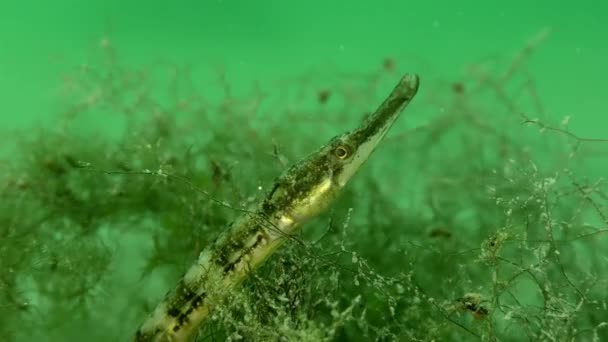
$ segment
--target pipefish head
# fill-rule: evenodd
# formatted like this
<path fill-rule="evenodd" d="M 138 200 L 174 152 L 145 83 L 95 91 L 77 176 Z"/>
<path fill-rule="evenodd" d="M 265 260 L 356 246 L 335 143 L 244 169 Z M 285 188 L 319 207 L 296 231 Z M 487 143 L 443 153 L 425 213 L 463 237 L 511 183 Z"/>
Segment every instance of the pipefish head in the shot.
<path fill-rule="evenodd" d="M 340 160 L 340 164 L 338 168 L 334 169 L 333 176 L 337 186 L 342 187 L 345 185 L 378 146 L 386 134 L 404 109 L 410 102 L 417 93 L 419 86 L 419 77 L 416 75 L 405 75 L 398 83 L 390 94 L 375 112 L 364 121 L 360 127 L 337 138 L 332 150 L 333 155 Z"/>
<path fill-rule="evenodd" d="M 335 197 L 376 149 L 401 112 L 410 102 L 417 92 L 419 87 L 419 79 L 417 75 L 405 75 L 377 110 L 364 121 L 361 126 L 354 130 L 333 138 L 325 145 L 290 168 L 277 179 L 274 186 L 263 203 L 263 210 L 268 214 L 278 213 L 285 219 L 286 223 L 300 222 L 317 214 L 328 206 Z"/>

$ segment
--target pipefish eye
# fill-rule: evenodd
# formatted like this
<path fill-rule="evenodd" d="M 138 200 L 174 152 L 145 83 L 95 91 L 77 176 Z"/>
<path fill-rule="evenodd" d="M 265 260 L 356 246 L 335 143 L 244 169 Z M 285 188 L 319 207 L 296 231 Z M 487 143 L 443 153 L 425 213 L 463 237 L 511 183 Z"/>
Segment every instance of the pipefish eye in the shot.
<path fill-rule="evenodd" d="M 346 145 L 341 145 L 337 147 L 336 147 L 334 151 L 334 155 L 338 158 L 340 159 L 344 159 L 348 158 L 351 154 L 351 150 L 350 146 Z"/>

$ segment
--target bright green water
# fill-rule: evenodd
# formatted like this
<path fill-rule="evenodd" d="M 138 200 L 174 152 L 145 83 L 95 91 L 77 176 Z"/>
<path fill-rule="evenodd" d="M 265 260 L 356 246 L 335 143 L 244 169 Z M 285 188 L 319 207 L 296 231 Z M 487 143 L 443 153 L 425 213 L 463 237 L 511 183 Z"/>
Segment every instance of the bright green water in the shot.
<path fill-rule="evenodd" d="M 493 60 L 504 69 L 531 39 L 547 33 L 546 38 L 518 71 L 532 75 L 538 98 L 543 101 L 543 120 L 556 125 L 566 116 L 571 117 L 568 129 L 583 137 L 608 138 L 608 117 L 605 90 L 608 77 L 608 1 L 108 1 L 0 2 L 0 134 L 17 130 L 22 137 L 41 127 L 55 127 L 56 113 L 65 108 L 61 89 L 68 81 L 65 74 L 99 59 L 99 46 L 109 42 L 119 54 L 118 61 L 129 66 L 179 65 L 193 67 L 193 77 L 201 89 L 217 88 L 216 73 L 222 67 L 230 84 L 239 91 L 260 80 L 266 92 L 275 94 L 283 90 L 276 82 L 304 75 L 316 80 L 335 80 L 342 74 L 365 74 L 380 69 L 384 58 L 394 58 L 400 71 L 420 73 L 423 86 L 405 119 L 401 118 L 391 134 L 408 134 L 408 129 L 422 125 L 454 103 L 449 85 L 468 77 L 467 66 Z M 20 151 L 26 158 L 32 155 L 35 167 L 28 171 L 44 180 L 42 195 L 33 191 L 21 204 L 20 192 L 6 192 L 15 197 L 0 198 L 0 270 L 21 260 L 48 266 L 40 247 L 58 230 L 68 226 L 60 218 L 47 226 L 36 222 L 36 208 L 66 215 L 78 229 L 88 226 L 87 214 L 95 215 L 95 228 L 102 240 L 116 243 L 110 276 L 97 288 L 90 303 L 92 316 L 72 317 L 72 309 L 59 305 L 55 308 L 33 289 L 36 278 L 41 283 L 73 285 L 88 264 L 69 244 L 53 240 L 50 245 L 74 254 L 52 267 L 67 269 L 65 279 L 45 269 L 30 279 L 28 267 L 17 278 L 19 286 L 10 286 L 10 281 L 0 277 L 0 292 L 4 287 L 23 291 L 24 296 L 41 308 L 39 312 L 57 313 L 51 327 L 74 321 L 53 331 L 45 324 L 46 318 L 28 312 L 26 321 L 14 301 L 0 297 L 0 323 L 3 315 L 13 317 L 9 324 L 0 324 L 0 332 L 26 331 L 33 326 L 31 336 L 53 336 L 49 340 L 80 341 L 85 334 L 90 341 L 124 338 L 136 328 L 144 310 L 143 300 L 149 305 L 167 289 L 162 280 L 167 281 L 182 271 L 175 264 L 182 266 L 194 258 L 187 248 L 194 250 L 197 237 L 182 239 L 213 208 L 190 189 L 174 189 L 161 182 L 129 178 L 124 184 L 101 175 L 77 175 L 65 182 L 64 175 L 54 175 L 46 161 L 63 158 L 64 141 L 50 139 L 43 147 Z M 349 248 L 369 259 L 373 270 L 392 275 L 415 267 L 438 300 L 449 301 L 465 292 L 489 293 L 494 284 L 474 257 L 461 257 L 458 266 L 473 265 L 463 280 L 459 268 L 433 258 L 435 249 L 415 249 L 413 246 L 430 245 L 440 252 L 477 248 L 497 231 L 505 218 L 487 208 L 485 200 L 468 205 L 467 194 L 483 193 L 487 178 L 474 185 L 448 183 L 478 169 L 472 166 L 483 151 L 462 153 L 458 133 L 437 147 L 422 139 L 422 144 L 417 137 L 389 142 L 337 209 L 334 216 L 340 227 L 346 220 L 347 206 L 354 206 Z M 292 158 L 350 126 L 385 93 L 386 84 L 396 81 L 396 75 L 383 76 L 382 93 L 361 95 L 362 109 L 356 102 L 327 125 L 282 119 L 292 109 L 317 118 L 341 107 L 331 101 L 326 108 L 309 100 L 294 100 L 295 109 L 282 99 L 280 110 L 265 107 L 263 113 L 278 122 L 278 133 L 273 135 Z M 210 137 L 217 130 L 229 142 L 210 146 L 209 155 L 226 159 L 224 166 L 235 160 L 236 184 L 249 187 L 232 192 L 221 187 L 217 194 L 221 199 L 253 194 L 281 169 L 267 156 L 270 138 L 248 140 L 250 132 L 204 126 L 201 136 Z M 583 244 L 562 248 L 569 272 L 581 288 L 598 290 L 606 286 L 605 256 Z M 406 316 L 408 306 L 422 311 L 389 328 L 408 336 L 401 329 L 430 317 L 420 329 L 436 326 L 440 336 L 466 340 L 472 337 L 433 312 L 425 297 L 406 292 L 397 308 Z M 425 181 L 434 177 L 447 181 L 435 199 L 454 227 L 464 228 L 445 243 L 430 239 L 425 229 L 437 224 L 428 203 L 422 201 Z M 158 225 L 168 226 L 168 249 L 181 251 L 151 278 L 140 279 L 134 270 L 141 270 L 146 260 L 141 251 L 151 249 L 151 233 Z M 541 172 L 533 175 L 515 173 L 515 179 L 525 185 L 503 195 L 519 200 L 554 170 L 543 163 L 554 163 L 553 154 L 542 152 L 564 141 L 553 135 L 533 146 Z M 580 150 L 586 164 L 573 161 L 568 166 L 580 172 L 578 180 L 589 177 L 591 183 L 605 175 L 608 144 L 586 144 Z M 563 232 L 565 239 L 588 232 L 584 221 L 602 229 L 603 224 L 589 204 L 581 204 L 581 215 L 565 216 L 579 229 Z M 128 161 L 132 157 L 147 167 L 158 167 L 157 150 L 128 150 L 144 141 L 135 140 L 132 146 L 108 148 L 126 153 L 121 158 Z M 120 129 L 124 123 L 99 111 L 83 126 L 106 132 Z M 72 138 L 73 152 L 103 166 L 106 155 L 86 148 L 95 139 Z M 535 285 L 527 279 L 513 286 L 516 296 L 527 310 L 537 302 Z M 600 325 L 601 307 L 587 302 L 578 318 L 582 330 Z M 41 241 L 21 240 L 11 229 L 20 229 L 13 211 L 24 217 L 24 227 L 40 227 Z M 77 196 L 90 192 L 99 197 L 64 208 L 60 190 L 73 185 Z M 474 102 L 474 109 L 487 114 L 483 119 L 500 128 L 501 124 L 492 120 L 498 100 Z M 387 297 L 369 305 L 377 311 L 368 321 L 380 326 L 385 322 Z M 552 268 L 546 273 L 557 295 L 565 287 L 559 272 Z M 134 197 L 150 195 L 140 201 L 117 199 L 107 192 L 115 186 Z M 211 189 L 209 169 L 193 175 L 195 184 Z M 357 340 L 362 332 L 351 326 L 338 334 L 338 340 Z M 510 118 L 510 136 L 525 141 L 530 137 Z M 511 336 L 504 315 L 495 317 L 500 337 Z M 477 332 L 485 331 L 483 324 L 458 315 L 459 321 Z M 125 218 L 112 213 L 132 210 L 133 230 L 121 226 Z M 186 140 L 158 151 L 178 154 L 186 149 Z M 489 145 L 485 162 L 495 162 L 499 144 Z M 597 276 L 598 284 L 594 289 L 580 273 L 588 272 Z M 346 288 L 341 310 L 360 288 Z M 503 253 L 511 261 L 518 261 L 519 245 Z M 137 215 L 153 207 L 154 215 L 150 223 Z M 567 313 L 576 295 L 564 289 Z M 360 290 L 371 298 L 383 284 Z M 314 268 L 316 278 L 329 282 L 330 275 Z M 315 332 L 313 323 L 332 322 L 327 318 L 307 317 Z M 367 212 L 377 200 L 377 218 Z M 311 230 L 317 238 L 325 226 L 318 225 Z M 513 223 L 513 232 L 522 233 L 522 223 Z M 217 223 L 234 213 L 218 213 Z M 284 254 L 292 258 L 299 250 L 294 247 Z M 0 144 L 0 157 L 12 150 Z M 528 100 L 521 106 L 528 111 L 535 106 Z M 484 217 L 497 225 L 481 226 Z M 600 245 L 607 240 L 601 233 L 596 241 Z M 82 250 L 95 252 L 95 243 Z M 324 248 L 336 248 L 332 239 Z M 437 275 L 425 271 L 437 266 Z M 564 325 L 556 320 L 547 327 Z M 308 331 L 302 325 L 291 330 Z"/>
<path fill-rule="evenodd" d="M 572 128 L 585 135 L 603 135 L 606 122 L 604 92 L 608 71 L 604 61 L 608 59 L 607 31 L 608 3 L 600 0 L 585 0 L 569 2 L 515 0 L 504 3 L 485 1 L 356 1 L 352 0 L 328 1 L 219 1 L 129 2 L 117 0 L 94 1 L 4 2 L 0 5 L 0 92 L 4 108 L 0 116 L 0 125 L 4 127 L 22 127 L 47 117 L 55 100 L 53 92 L 63 71 L 83 62 L 94 45 L 104 37 L 109 36 L 126 60 L 146 63 L 158 59 L 197 65 L 221 63 L 228 68 L 232 82 L 280 78 L 331 62 L 350 70 L 369 69 L 386 56 L 405 56 L 408 70 L 433 72 L 434 76 L 449 79 L 459 75 L 464 65 L 488 57 L 508 54 L 518 50 L 527 39 L 545 28 L 554 29 L 553 33 L 537 52 L 530 65 L 549 113 L 555 117 L 572 116 Z"/>

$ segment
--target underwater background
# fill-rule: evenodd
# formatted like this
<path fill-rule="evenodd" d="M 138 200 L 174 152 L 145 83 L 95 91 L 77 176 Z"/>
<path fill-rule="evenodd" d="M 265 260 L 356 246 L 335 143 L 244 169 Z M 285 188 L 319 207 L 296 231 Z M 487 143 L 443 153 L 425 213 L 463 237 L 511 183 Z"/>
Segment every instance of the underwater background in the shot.
<path fill-rule="evenodd" d="M 280 172 L 334 136 L 352 128 L 377 107 L 405 71 L 421 75 L 420 91 L 381 145 L 331 209 L 303 228 L 300 241 L 287 243 L 241 289 L 230 294 L 198 336 L 200 341 L 608 341 L 608 195 L 604 178 L 608 165 L 608 121 L 605 90 L 608 77 L 608 3 L 604 1 L 342 1 L 60 1 L 1 2 L 0 14 L 0 264 L 0 341 L 89 341 L 128 340 L 145 317 L 197 256 L 239 213 L 217 205 L 211 198 L 238 206 L 252 203 Z"/>

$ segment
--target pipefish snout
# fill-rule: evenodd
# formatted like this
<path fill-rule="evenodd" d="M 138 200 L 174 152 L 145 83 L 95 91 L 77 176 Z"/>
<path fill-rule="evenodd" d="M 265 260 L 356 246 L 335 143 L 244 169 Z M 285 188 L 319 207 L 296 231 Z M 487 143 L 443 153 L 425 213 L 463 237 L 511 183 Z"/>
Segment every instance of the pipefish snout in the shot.
<path fill-rule="evenodd" d="M 133 341 L 191 341 L 202 324 L 209 316 L 215 305 L 259 266 L 306 221 L 320 213 L 332 203 L 343 188 L 375 150 L 400 114 L 419 91 L 419 79 L 417 75 L 404 75 L 376 111 L 363 122 L 360 127 L 333 138 L 325 145 L 289 168 L 275 179 L 270 191 L 248 212 L 237 218 L 225 232 L 218 237 L 216 241 L 199 255 L 198 259 L 158 305 L 136 332 Z"/>

